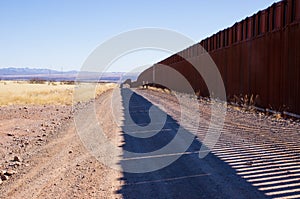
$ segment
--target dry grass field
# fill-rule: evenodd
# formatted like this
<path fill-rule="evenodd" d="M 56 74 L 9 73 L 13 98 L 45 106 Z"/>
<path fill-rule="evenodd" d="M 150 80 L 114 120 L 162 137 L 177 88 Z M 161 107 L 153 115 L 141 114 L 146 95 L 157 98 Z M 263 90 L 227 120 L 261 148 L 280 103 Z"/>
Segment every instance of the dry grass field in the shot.
<path fill-rule="evenodd" d="M 83 83 L 72 85 L 56 82 L 34 83 L 34 84 L 27 81 L 0 81 L 0 106 L 11 105 L 23 105 L 27 104 L 42 105 L 50 104 L 55 105 L 71 105 L 74 99 L 75 103 L 80 101 L 82 102 L 87 101 L 102 93 L 107 90 L 116 86 L 115 84 L 111 83 L 97 83 L 99 84 L 91 83 Z M 76 93 L 74 91 L 76 87 Z"/>

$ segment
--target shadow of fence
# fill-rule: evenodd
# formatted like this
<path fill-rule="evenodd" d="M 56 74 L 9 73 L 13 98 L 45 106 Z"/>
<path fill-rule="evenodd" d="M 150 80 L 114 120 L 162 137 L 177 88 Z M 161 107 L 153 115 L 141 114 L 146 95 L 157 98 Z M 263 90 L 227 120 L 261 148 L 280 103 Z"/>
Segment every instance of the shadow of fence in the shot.
<path fill-rule="evenodd" d="M 158 150 L 172 141 L 175 137 L 180 124 L 169 115 L 166 116 L 161 129 L 152 129 L 145 131 L 136 131 L 136 129 L 131 127 L 133 121 L 139 127 L 147 127 L 151 122 L 149 115 L 150 109 L 153 105 L 150 101 L 128 89 L 121 89 L 121 94 L 123 98 L 124 112 L 123 130 L 124 144 L 122 145 L 123 151 L 135 153 L 134 157 L 125 152 L 120 163 L 124 171 L 121 180 L 125 183 L 117 192 L 125 198 L 269 198 L 263 190 L 259 190 L 244 178 L 237 174 L 237 170 L 232 166 L 215 155 L 211 153 L 203 159 L 200 159 L 198 153 L 202 143 L 197 139 L 193 139 L 186 151 L 171 153 L 163 153 L 156 155 L 147 155 L 148 152 Z M 142 173 L 125 172 L 130 167 L 147 166 L 151 165 L 158 165 L 158 169 L 150 172 Z M 178 156 L 178 159 L 166 167 L 159 168 L 160 162 L 174 156 Z M 152 135 L 155 130 L 159 130 L 156 134 L 147 138 L 141 138 L 133 135 L 146 134 Z M 228 157 L 223 157 L 234 161 L 234 156 L 238 160 L 238 154 L 228 154 Z M 195 136 L 186 129 L 185 133 L 193 137 Z M 157 111 L 164 112 L 157 107 Z M 125 101 L 129 102 L 127 105 Z M 221 147 L 219 152 L 221 153 Z"/>

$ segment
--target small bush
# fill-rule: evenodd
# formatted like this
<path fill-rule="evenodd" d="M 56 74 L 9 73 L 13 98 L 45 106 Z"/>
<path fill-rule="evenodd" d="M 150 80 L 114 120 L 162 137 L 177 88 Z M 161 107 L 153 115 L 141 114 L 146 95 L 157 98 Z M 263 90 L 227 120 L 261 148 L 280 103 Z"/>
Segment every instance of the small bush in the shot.
<path fill-rule="evenodd" d="M 70 81 L 72 80 L 68 81 L 61 81 L 60 84 L 63 85 L 75 85 L 75 81 Z"/>
<path fill-rule="evenodd" d="M 47 81 L 42 79 L 36 78 L 34 78 L 28 81 L 30 82 L 28 83 L 33 84 L 45 84 L 46 82 Z"/>

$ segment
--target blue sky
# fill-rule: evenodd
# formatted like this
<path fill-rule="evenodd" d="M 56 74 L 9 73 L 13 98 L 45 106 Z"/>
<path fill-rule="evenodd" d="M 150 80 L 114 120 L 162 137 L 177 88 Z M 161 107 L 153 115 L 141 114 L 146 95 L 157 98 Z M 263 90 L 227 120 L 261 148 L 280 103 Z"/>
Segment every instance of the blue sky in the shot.
<path fill-rule="evenodd" d="M 140 1 L 134 0 L 122 1 L 110 0 L 112 1 L 90 0 L 81 1 L 75 0 L 25 0 L 1 0 L 0 5 L 0 68 L 9 67 L 47 68 L 61 70 L 79 70 L 84 61 L 93 50 L 103 42 L 110 38 L 123 32 L 145 27 L 153 27 L 170 29 L 185 35 L 198 42 L 220 30 L 230 26 L 246 17 L 251 15 L 277 1 L 273 0 L 225 0 L 202 0 L 188 1 L 164 0 Z M 118 60 L 112 70 L 125 71 L 131 70 L 135 66 L 155 63 L 168 55 L 162 52 L 144 51 L 146 52 L 129 55 Z"/>

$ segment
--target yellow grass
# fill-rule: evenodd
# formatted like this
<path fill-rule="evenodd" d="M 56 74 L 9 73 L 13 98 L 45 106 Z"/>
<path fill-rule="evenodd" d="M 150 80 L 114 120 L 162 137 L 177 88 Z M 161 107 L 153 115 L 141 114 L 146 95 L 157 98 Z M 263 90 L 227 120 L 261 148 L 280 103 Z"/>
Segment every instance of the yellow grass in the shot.
<path fill-rule="evenodd" d="M 53 104 L 58 105 L 58 104 L 65 105 L 71 105 L 73 102 L 73 97 L 75 103 L 80 101 L 82 102 L 90 100 L 99 95 L 107 90 L 116 86 L 116 84 L 110 83 L 93 84 L 91 83 L 81 83 L 77 85 L 62 85 L 58 82 L 54 83 L 36 84 L 30 84 L 25 81 L 0 81 L 0 106 L 17 104 L 18 105 L 32 104 L 37 105 Z"/>
<path fill-rule="evenodd" d="M 157 87 L 148 86 L 148 89 L 151 90 L 152 90 L 160 92 L 164 92 L 169 94 L 172 92 L 168 89 L 156 88 Z"/>

